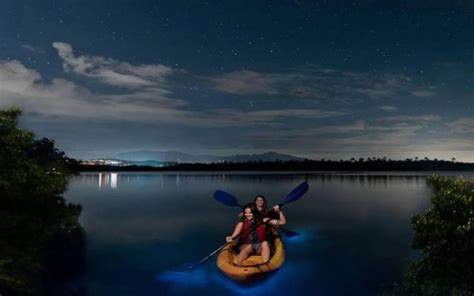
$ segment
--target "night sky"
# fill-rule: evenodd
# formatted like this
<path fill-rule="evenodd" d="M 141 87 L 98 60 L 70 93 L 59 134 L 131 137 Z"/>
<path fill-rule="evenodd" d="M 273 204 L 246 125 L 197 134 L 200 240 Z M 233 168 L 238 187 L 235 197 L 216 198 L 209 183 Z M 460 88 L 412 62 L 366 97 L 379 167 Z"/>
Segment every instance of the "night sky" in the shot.
<path fill-rule="evenodd" d="M 474 58 L 474 1 L 468 1 L 266 1 L 165 1 L 111 0 L 17 1 L 1 0 L 0 5 L 0 107 L 17 106 L 23 108 L 22 126 L 34 131 L 38 137 L 50 137 L 68 156 L 80 158 L 111 157 L 120 152 L 139 150 L 170 150 L 198 154 L 226 155 L 274 151 L 312 158 L 344 159 L 373 156 L 397 159 L 425 157 L 474 162 L 474 103 L 473 90 Z"/>

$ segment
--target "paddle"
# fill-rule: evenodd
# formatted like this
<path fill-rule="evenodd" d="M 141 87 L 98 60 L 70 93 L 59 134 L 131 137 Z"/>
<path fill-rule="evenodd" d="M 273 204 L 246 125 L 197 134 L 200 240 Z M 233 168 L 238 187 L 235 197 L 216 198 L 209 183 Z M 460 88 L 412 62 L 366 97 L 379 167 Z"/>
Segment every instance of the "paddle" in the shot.
<path fill-rule="evenodd" d="M 191 270 L 205 262 L 213 256 L 218 252 L 223 249 L 226 245 L 230 243 L 231 242 L 226 242 L 218 248 L 212 252 L 207 256 L 194 265 L 188 267 L 188 270 Z"/>
<path fill-rule="evenodd" d="M 205 262 L 221 250 L 229 244 L 232 243 L 236 238 L 232 240 L 232 242 L 227 242 L 222 245 L 218 248 L 205 257 L 197 263 L 193 265 L 188 266 L 185 270 L 190 271 L 200 265 Z M 251 231 L 255 230 L 257 226 L 261 225 L 263 222 L 260 223 L 260 224 L 252 226 L 252 227 L 247 230 L 247 231 Z"/>
<path fill-rule="evenodd" d="M 214 194 L 214 199 L 228 206 L 232 206 L 233 207 L 237 206 L 243 208 L 244 206 L 239 204 L 236 198 L 232 195 L 231 194 L 221 190 L 217 190 Z"/>
<path fill-rule="evenodd" d="M 278 205 L 282 206 L 295 201 L 299 199 L 308 191 L 309 187 L 308 183 L 305 181 L 304 181 L 290 192 L 285 198 L 283 202 L 280 204 Z"/>
<path fill-rule="evenodd" d="M 279 205 L 281 207 L 287 204 L 295 201 L 299 199 L 308 191 L 309 187 L 306 181 L 304 181 L 289 193 L 285 198 Z M 228 193 L 221 190 L 217 190 L 214 194 L 214 199 L 228 206 L 238 206 L 243 208 L 243 206 L 239 204 L 236 198 L 232 195 Z M 221 250 L 231 242 L 226 242 L 218 248 L 205 257 L 200 261 L 196 264 L 188 267 L 187 270 L 190 271 L 205 262 Z M 298 233 L 290 231 L 284 230 L 288 236 L 295 235 Z M 282 226 L 279 228 L 283 230 Z"/>
<path fill-rule="evenodd" d="M 285 198 L 283 202 L 279 204 L 280 208 L 287 204 L 295 201 L 301 198 L 307 191 L 309 187 L 306 181 L 305 181 L 292 190 Z M 229 193 L 221 190 L 217 190 L 214 194 L 214 199 L 228 206 L 232 206 L 233 207 L 237 206 L 242 208 L 245 206 L 240 205 L 235 197 Z M 285 229 L 284 227 L 280 226 L 280 229 L 284 232 L 286 236 L 291 237 L 299 234 L 295 232 L 290 230 Z"/>

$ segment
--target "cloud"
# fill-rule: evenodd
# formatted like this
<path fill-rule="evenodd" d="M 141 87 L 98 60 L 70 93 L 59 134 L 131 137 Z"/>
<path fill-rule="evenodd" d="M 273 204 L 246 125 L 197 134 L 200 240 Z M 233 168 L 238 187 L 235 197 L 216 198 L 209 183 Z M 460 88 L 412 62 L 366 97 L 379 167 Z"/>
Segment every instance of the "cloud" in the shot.
<path fill-rule="evenodd" d="M 85 101 L 80 101 L 76 98 L 89 95 L 88 91 L 79 87 L 73 83 L 62 79 L 53 79 L 51 83 L 47 84 L 42 81 L 42 77 L 37 71 L 27 68 L 18 61 L 11 61 L 5 62 L 0 61 L 0 81 L 3 81 L 0 85 L 0 107 L 16 106 L 20 106 L 31 112 L 33 112 L 62 115 L 73 112 L 79 114 L 90 112 L 94 113 L 94 107 L 89 104 Z M 65 100 L 68 104 L 64 104 Z"/>
<path fill-rule="evenodd" d="M 344 125 L 340 125 L 326 126 L 315 129 L 312 131 L 319 135 L 326 134 L 350 133 L 364 131 L 367 129 L 367 122 L 363 120 L 358 120 L 350 124 Z"/>
<path fill-rule="evenodd" d="M 278 147 L 277 152 L 298 154 L 303 157 L 314 158 L 329 158 L 334 159 L 351 157 L 388 156 L 394 159 L 403 159 L 416 156 L 444 159 L 449 159 L 453 156 L 464 161 L 474 161 L 472 153 L 474 149 L 474 140 L 465 137 L 453 136 L 440 137 L 439 133 L 433 134 L 427 133 L 432 127 L 438 125 L 441 118 L 434 115 L 408 116 L 394 116 L 385 121 L 377 119 L 365 120 L 357 120 L 349 123 L 341 124 L 325 125 L 314 128 L 307 127 L 293 128 L 275 128 L 263 131 L 252 131 L 243 137 L 242 141 L 253 143 L 252 151 L 265 151 L 269 146 Z M 472 132 L 472 118 L 466 118 L 449 124 L 454 128 L 462 128 L 466 132 Z"/>
<path fill-rule="evenodd" d="M 351 156 L 356 157 L 391 155 L 414 155 L 414 151 L 429 152 L 420 148 L 419 140 L 423 137 L 423 144 L 437 141 L 436 137 L 427 136 L 425 132 L 429 126 L 431 120 L 425 121 L 423 116 L 416 121 L 414 116 L 409 123 L 393 120 L 382 123 L 376 120 L 357 120 L 351 123 L 321 126 L 316 128 L 298 128 L 267 131 L 259 131 L 251 132 L 245 140 L 254 143 L 258 147 L 267 147 L 271 144 L 276 145 L 283 152 L 287 149 L 300 155 L 312 158 L 330 157 L 334 158 Z"/>
<path fill-rule="evenodd" d="M 381 117 L 376 119 L 377 121 L 396 122 L 421 122 L 438 121 L 442 118 L 441 117 L 437 115 L 427 114 L 429 115 L 407 115 L 391 116 Z"/>
<path fill-rule="evenodd" d="M 405 156 L 409 154 L 411 158 L 414 155 L 424 157 L 428 157 L 432 159 L 436 158 L 440 159 L 449 160 L 453 157 L 464 162 L 474 162 L 474 156 L 472 152 L 474 149 L 474 139 L 467 139 L 463 137 L 440 137 L 424 140 L 423 143 L 409 144 L 405 147 L 402 147 L 400 151 L 402 153 L 406 151 Z"/>
<path fill-rule="evenodd" d="M 316 139 L 321 140 L 321 138 L 316 138 L 324 136 L 325 141 L 335 141 L 345 145 L 351 145 L 353 148 L 355 144 L 364 146 L 381 145 L 385 146 L 390 145 L 401 145 L 410 143 L 410 137 L 416 136 L 416 132 L 426 129 L 429 125 L 429 122 L 440 120 L 439 116 L 429 115 L 422 115 L 418 116 L 397 116 L 377 118 L 370 120 L 357 120 L 350 123 L 331 125 L 326 125 L 315 128 L 304 128 L 268 131 L 261 131 L 250 133 L 254 138 L 265 138 L 274 140 L 278 137 L 298 139 L 311 139 L 312 142 Z M 314 143 L 308 146 L 314 147 Z"/>
<path fill-rule="evenodd" d="M 208 78 L 214 85 L 214 89 L 226 93 L 243 95 L 246 94 L 277 94 L 278 90 L 274 86 L 274 82 L 280 78 L 274 75 L 269 76 L 264 74 L 253 71 L 233 71 L 235 72 L 226 73 L 222 75 Z"/>
<path fill-rule="evenodd" d="M 419 125 L 414 125 L 394 124 L 386 126 L 372 125 L 361 119 L 350 124 L 324 126 L 317 128 L 293 130 L 294 131 L 282 131 L 280 135 L 289 136 L 296 136 L 294 135 L 303 136 L 318 136 L 332 134 L 338 134 L 338 137 L 342 135 L 344 139 L 350 138 L 354 139 L 359 137 L 359 135 L 369 138 L 376 141 L 387 142 L 389 136 L 394 134 L 406 136 L 414 135 L 414 131 L 420 130 L 423 127 Z"/>
<path fill-rule="evenodd" d="M 309 68 L 283 73 L 260 72 L 247 70 L 235 71 L 203 78 L 211 83 L 211 87 L 218 92 L 240 95 L 247 95 L 252 94 L 257 95 L 282 96 L 300 98 L 318 98 L 344 101 L 349 100 L 353 102 L 358 102 L 362 99 L 387 98 L 395 96 L 431 96 L 435 94 L 434 89 L 425 90 L 415 83 L 411 77 L 402 74 L 342 71 L 314 66 Z"/>
<path fill-rule="evenodd" d="M 454 121 L 449 122 L 446 124 L 451 130 L 451 132 L 458 133 L 474 133 L 474 117 L 464 117 L 458 119 Z M 474 146 L 473 149 L 474 151 Z"/>
<path fill-rule="evenodd" d="M 25 91 L 35 83 L 42 78 L 37 71 L 33 70 L 27 69 L 24 65 L 17 61 L 0 61 L 0 81 L 3 81 L 0 85 L 0 90 L 7 91 Z"/>
<path fill-rule="evenodd" d="M 30 45 L 26 44 L 22 44 L 21 47 L 23 49 L 30 52 L 37 52 L 38 50 L 34 47 Z"/>
<path fill-rule="evenodd" d="M 54 42 L 53 47 L 57 49 L 59 55 L 63 62 L 63 67 L 65 71 L 89 77 L 96 78 L 104 83 L 119 87 L 140 88 L 144 87 L 161 88 L 167 87 L 165 83 L 167 77 L 173 73 L 173 69 L 167 66 L 159 64 L 149 65 L 141 65 L 135 66 L 125 62 L 118 61 L 113 59 L 94 56 L 75 56 L 71 44 L 60 42 Z"/>
<path fill-rule="evenodd" d="M 18 61 L 0 62 L 0 107 L 20 106 L 27 112 L 33 112 L 49 116 L 66 116 L 82 118 L 116 119 L 124 119 L 142 121 L 153 120 L 158 115 L 166 114 L 165 120 L 176 115 L 177 110 L 173 109 L 176 105 L 184 104 L 184 102 L 165 97 L 158 91 L 151 89 L 136 93 L 132 96 L 139 102 L 130 99 L 131 94 L 98 94 L 65 79 L 54 79 L 49 83 L 45 82 L 41 75 L 35 70 L 27 68 Z M 180 115 L 185 117 L 185 112 L 181 111 Z M 143 102 L 139 103 L 141 98 Z"/>
<path fill-rule="evenodd" d="M 416 91 L 412 91 L 411 94 L 417 97 L 430 97 L 435 95 L 436 93 L 434 91 L 426 90 L 414 90 Z"/>
<path fill-rule="evenodd" d="M 265 110 L 245 112 L 233 110 L 227 110 L 218 110 L 215 114 L 218 119 L 216 123 L 222 126 L 246 126 L 250 125 L 271 126 L 278 126 L 282 124 L 278 123 L 280 119 L 290 118 L 311 119 L 317 119 L 333 117 L 344 115 L 344 112 L 317 110 L 319 109 L 289 109 L 269 110 Z"/>
<path fill-rule="evenodd" d="M 387 111 L 397 111 L 398 109 L 397 107 L 391 106 L 380 106 L 376 108 L 382 110 Z"/>
<path fill-rule="evenodd" d="M 239 95 L 257 94 L 270 95 L 290 95 L 298 97 L 318 97 L 320 93 L 316 86 L 307 84 L 310 79 L 307 73 L 264 73 L 246 70 L 236 71 L 221 74 L 217 76 L 204 77 L 204 79 L 210 82 L 213 89 L 220 92 Z"/>

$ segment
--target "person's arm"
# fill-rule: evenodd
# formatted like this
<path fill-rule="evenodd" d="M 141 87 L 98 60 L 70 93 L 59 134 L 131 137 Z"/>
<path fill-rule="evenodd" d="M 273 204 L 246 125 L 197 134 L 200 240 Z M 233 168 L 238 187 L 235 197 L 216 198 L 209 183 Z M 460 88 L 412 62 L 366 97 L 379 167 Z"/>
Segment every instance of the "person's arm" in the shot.
<path fill-rule="evenodd" d="M 242 229 L 243 223 L 244 222 L 239 222 L 234 229 L 234 230 L 231 236 L 227 236 L 226 239 L 227 242 L 232 242 L 240 233 Z"/>
<path fill-rule="evenodd" d="M 282 225 L 286 224 L 286 218 L 281 210 L 279 213 L 280 214 L 279 221 L 278 225 Z"/>
<path fill-rule="evenodd" d="M 269 212 L 269 218 L 272 219 L 279 219 L 279 213 L 280 209 L 279 205 L 274 205 L 276 206 L 273 206 L 271 210 Z"/>
<path fill-rule="evenodd" d="M 278 206 L 273 207 L 274 211 L 279 213 L 279 219 L 275 219 L 269 220 L 267 217 L 267 220 L 264 219 L 264 222 L 267 222 L 272 225 L 277 226 L 286 224 L 286 219 L 283 213 L 279 208 Z"/>

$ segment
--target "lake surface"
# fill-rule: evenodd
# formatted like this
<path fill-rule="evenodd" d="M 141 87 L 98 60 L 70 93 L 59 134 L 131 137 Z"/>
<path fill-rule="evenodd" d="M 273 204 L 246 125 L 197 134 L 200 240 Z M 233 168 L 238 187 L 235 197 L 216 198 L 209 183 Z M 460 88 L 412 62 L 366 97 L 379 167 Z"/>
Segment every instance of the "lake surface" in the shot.
<path fill-rule="evenodd" d="M 303 293 L 307 295 L 374 295 L 399 280 L 409 259 L 418 255 L 411 248 L 412 233 L 410 225 L 411 216 L 430 207 L 430 190 L 426 184 L 426 173 L 264 173 L 134 173 L 85 173 L 72 177 L 65 198 L 69 201 L 82 204 L 83 210 L 80 221 L 86 232 L 86 271 L 76 284 L 82 287 L 87 295 L 287 295 Z M 299 232 L 298 236 L 285 239 L 286 261 L 282 268 L 265 281 L 254 287 L 241 287 L 222 275 L 216 267 L 216 256 L 191 273 L 177 272 L 177 267 L 198 261 L 224 243 L 224 237 L 230 234 L 237 221 L 238 208 L 229 208 L 215 201 L 212 197 L 215 190 L 224 190 L 236 196 L 241 203 L 251 202 L 256 194 L 264 194 L 271 205 L 281 202 L 288 192 L 306 179 L 311 188 L 302 199 L 285 207 L 284 211 L 288 221 L 286 228 Z"/>

